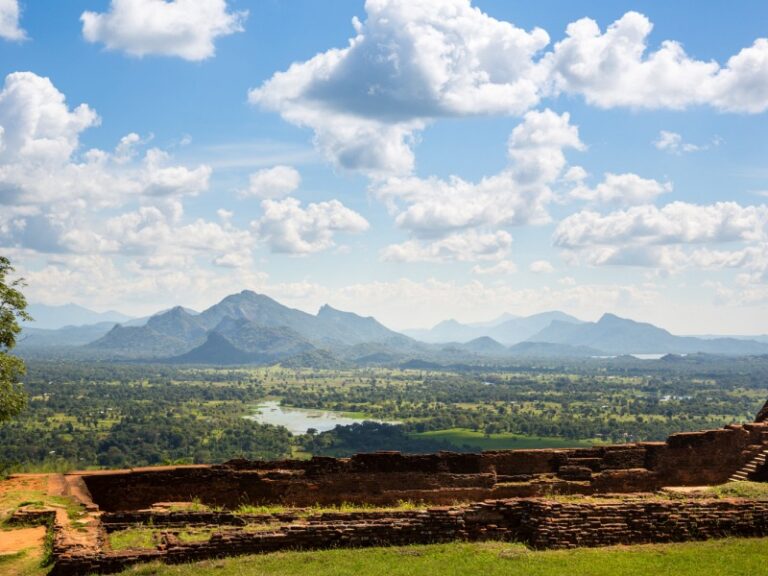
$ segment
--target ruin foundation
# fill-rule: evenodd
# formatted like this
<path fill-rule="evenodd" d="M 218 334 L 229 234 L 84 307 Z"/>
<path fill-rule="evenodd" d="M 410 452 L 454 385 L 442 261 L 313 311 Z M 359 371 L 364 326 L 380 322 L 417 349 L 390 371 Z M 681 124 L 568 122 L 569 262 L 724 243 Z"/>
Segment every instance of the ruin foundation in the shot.
<path fill-rule="evenodd" d="M 539 549 L 693 540 L 729 536 L 768 536 L 768 501 L 704 499 L 668 500 L 650 494 L 666 486 L 697 486 L 721 484 L 737 474 L 752 480 L 767 480 L 768 423 L 754 423 L 707 431 L 672 435 L 666 442 L 605 446 L 583 449 L 489 451 L 478 454 L 441 453 L 409 456 L 394 452 L 360 454 L 350 458 L 318 458 L 269 462 L 234 461 L 218 466 L 187 466 L 66 474 L 63 491 L 84 503 L 92 520 L 85 535 L 67 525 L 66 515 L 57 514 L 54 524 L 54 573 L 65 576 L 115 572 L 137 562 L 160 560 L 173 563 L 241 554 L 343 547 L 418 544 L 495 539 L 522 542 Z M 296 513 L 249 515 L 232 512 L 245 505 L 280 505 L 288 508 L 345 503 L 390 506 L 402 501 L 421 502 L 422 510 L 362 511 L 309 516 Z M 154 549 L 112 551 L 108 533 L 141 525 L 154 527 L 156 540 Z M 219 512 L 162 512 L 152 507 L 160 502 L 193 502 L 216 508 Z M 182 542 L 178 537 L 179 530 L 191 526 L 208 528 L 212 534 L 202 542 Z M 598 498 L 562 501 L 553 496 L 560 494 L 583 494 Z"/>

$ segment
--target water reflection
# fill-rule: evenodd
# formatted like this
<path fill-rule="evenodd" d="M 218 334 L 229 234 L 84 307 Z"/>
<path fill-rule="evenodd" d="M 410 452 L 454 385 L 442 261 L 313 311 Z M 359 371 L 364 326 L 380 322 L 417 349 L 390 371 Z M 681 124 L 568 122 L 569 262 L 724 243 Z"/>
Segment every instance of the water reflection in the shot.
<path fill-rule="evenodd" d="M 304 434 L 311 428 L 321 432 L 328 431 L 339 425 L 349 425 L 366 421 L 382 422 L 383 421 L 369 418 L 357 418 L 345 416 L 338 412 L 322 410 L 289 407 L 280 405 L 279 401 L 266 401 L 256 406 L 256 412 L 249 417 L 260 423 L 283 426 L 295 435 Z M 397 424 L 400 422 L 387 422 L 393 424 Z"/>

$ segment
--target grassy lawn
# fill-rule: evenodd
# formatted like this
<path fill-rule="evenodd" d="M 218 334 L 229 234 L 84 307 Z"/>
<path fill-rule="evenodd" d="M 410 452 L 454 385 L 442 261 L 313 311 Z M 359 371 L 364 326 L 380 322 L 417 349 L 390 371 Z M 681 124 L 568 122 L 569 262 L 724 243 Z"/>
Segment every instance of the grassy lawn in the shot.
<path fill-rule="evenodd" d="M 738 481 L 718 486 L 714 486 L 707 489 L 704 495 L 726 498 L 738 498 L 759 499 L 761 500 L 768 499 L 768 483 L 762 482 Z"/>
<path fill-rule="evenodd" d="M 155 564 L 133 567 L 122 574 L 137 576 L 179 576 L 191 574 L 198 576 L 244 576 L 268 574 L 272 576 L 340 576 L 344 575 L 389 576 L 433 575 L 437 576 L 494 575 L 557 576 L 565 574 L 572 576 L 701 576 L 759 576 L 768 574 L 768 539 L 729 539 L 699 543 L 533 552 L 521 545 L 500 543 L 460 544 L 355 550 L 336 550 L 317 552 L 293 552 L 208 561 L 192 565 L 167 566 Z"/>
<path fill-rule="evenodd" d="M 592 442 L 556 438 L 525 436 L 509 433 L 491 434 L 488 438 L 484 433 L 471 430 L 470 429 L 451 429 L 412 434 L 416 437 L 446 441 L 458 447 L 467 446 L 481 450 L 521 449 L 591 447 Z"/>

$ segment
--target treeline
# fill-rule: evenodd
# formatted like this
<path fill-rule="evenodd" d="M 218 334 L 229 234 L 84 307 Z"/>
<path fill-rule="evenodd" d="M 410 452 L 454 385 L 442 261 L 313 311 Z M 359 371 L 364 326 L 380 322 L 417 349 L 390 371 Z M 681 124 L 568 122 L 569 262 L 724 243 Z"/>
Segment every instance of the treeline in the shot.
<path fill-rule="evenodd" d="M 403 421 L 405 431 L 416 432 L 461 428 L 492 434 L 506 432 L 532 436 L 560 437 L 574 440 L 593 439 L 615 442 L 661 440 L 676 432 L 719 427 L 727 423 L 752 420 L 768 394 L 760 377 L 740 374 L 738 378 L 722 377 L 708 379 L 654 376 L 493 374 L 472 376 L 451 374 L 426 374 L 422 379 L 404 383 L 379 381 L 371 379 L 354 386 L 313 385 L 291 387 L 283 391 L 284 402 L 299 407 L 366 413 L 377 419 Z"/>
<path fill-rule="evenodd" d="M 613 364 L 579 363 L 572 372 L 550 366 L 538 372 L 535 365 L 508 371 L 429 372 L 378 369 L 340 370 L 312 370 L 293 368 L 224 369 L 154 365 L 30 361 L 25 386 L 30 402 L 22 417 L 0 427 L 0 462 L 26 468 L 57 463 L 71 467 L 123 467 L 169 463 L 215 463 L 234 458 L 284 459 L 297 449 L 314 454 L 340 456 L 375 450 L 426 452 L 457 447 L 428 439 L 414 438 L 413 433 L 460 428 L 491 434 L 505 432 L 524 435 L 615 442 L 662 440 L 673 432 L 721 427 L 729 422 L 751 421 L 768 396 L 765 359 L 721 359 L 721 364 L 695 358 L 669 361 L 670 369 L 664 373 L 655 361 L 642 373 L 640 361 L 626 360 Z M 401 426 L 367 423 L 293 438 L 285 428 L 261 425 L 247 418 L 252 406 L 266 397 L 278 397 L 287 405 L 366 414 L 377 420 L 403 422 Z"/>
<path fill-rule="evenodd" d="M 381 451 L 398 451 L 404 453 L 431 453 L 439 451 L 455 451 L 460 448 L 446 442 L 411 437 L 402 426 L 368 421 L 345 426 L 337 426 L 332 430 L 320 433 L 310 433 L 298 437 L 297 442 L 304 450 L 314 455 L 323 456 L 346 457 L 359 453 Z"/>
<path fill-rule="evenodd" d="M 27 466 L 44 463 L 63 462 L 76 467 L 102 466 L 113 467 L 150 465 L 169 463 L 214 463 L 240 457 L 252 459 L 277 459 L 286 457 L 291 453 L 292 436 L 286 429 L 257 423 L 244 417 L 248 405 L 261 395 L 262 391 L 257 384 L 224 384 L 213 381 L 175 381 L 159 378 L 152 384 L 146 377 L 137 382 L 121 381 L 128 376 L 123 372 L 116 382 L 112 372 L 96 374 L 86 367 L 81 370 L 89 375 L 73 382 L 49 367 L 44 373 L 30 371 L 35 379 L 28 379 L 25 388 L 29 396 L 29 406 L 20 418 L 0 427 L 0 461 L 6 466 Z M 90 379 L 99 376 L 111 379 L 105 383 Z"/>

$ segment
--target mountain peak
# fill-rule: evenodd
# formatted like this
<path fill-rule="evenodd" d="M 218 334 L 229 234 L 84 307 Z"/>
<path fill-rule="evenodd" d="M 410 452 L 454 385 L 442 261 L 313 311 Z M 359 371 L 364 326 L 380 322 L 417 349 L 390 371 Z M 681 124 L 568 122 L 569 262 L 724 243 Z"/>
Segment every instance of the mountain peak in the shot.
<path fill-rule="evenodd" d="M 317 314 L 317 318 L 323 318 L 344 317 L 350 319 L 354 318 L 368 320 L 376 320 L 370 316 L 362 316 L 353 312 L 343 311 L 333 307 L 328 304 L 324 304 L 319 310 Z"/>
<path fill-rule="evenodd" d="M 460 327 L 465 326 L 456 320 L 451 318 L 440 322 L 433 327 L 432 330 L 443 328 L 447 328 Z"/>
<path fill-rule="evenodd" d="M 318 311 L 317 316 L 325 315 L 330 314 L 336 313 L 340 313 L 343 312 L 339 310 L 326 303 L 321 306 Z"/>
<path fill-rule="evenodd" d="M 612 323 L 621 322 L 634 322 L 628 319 L 622 318 L 612 313 L 604 313 L 598 321 L 598 324 Z"/>

